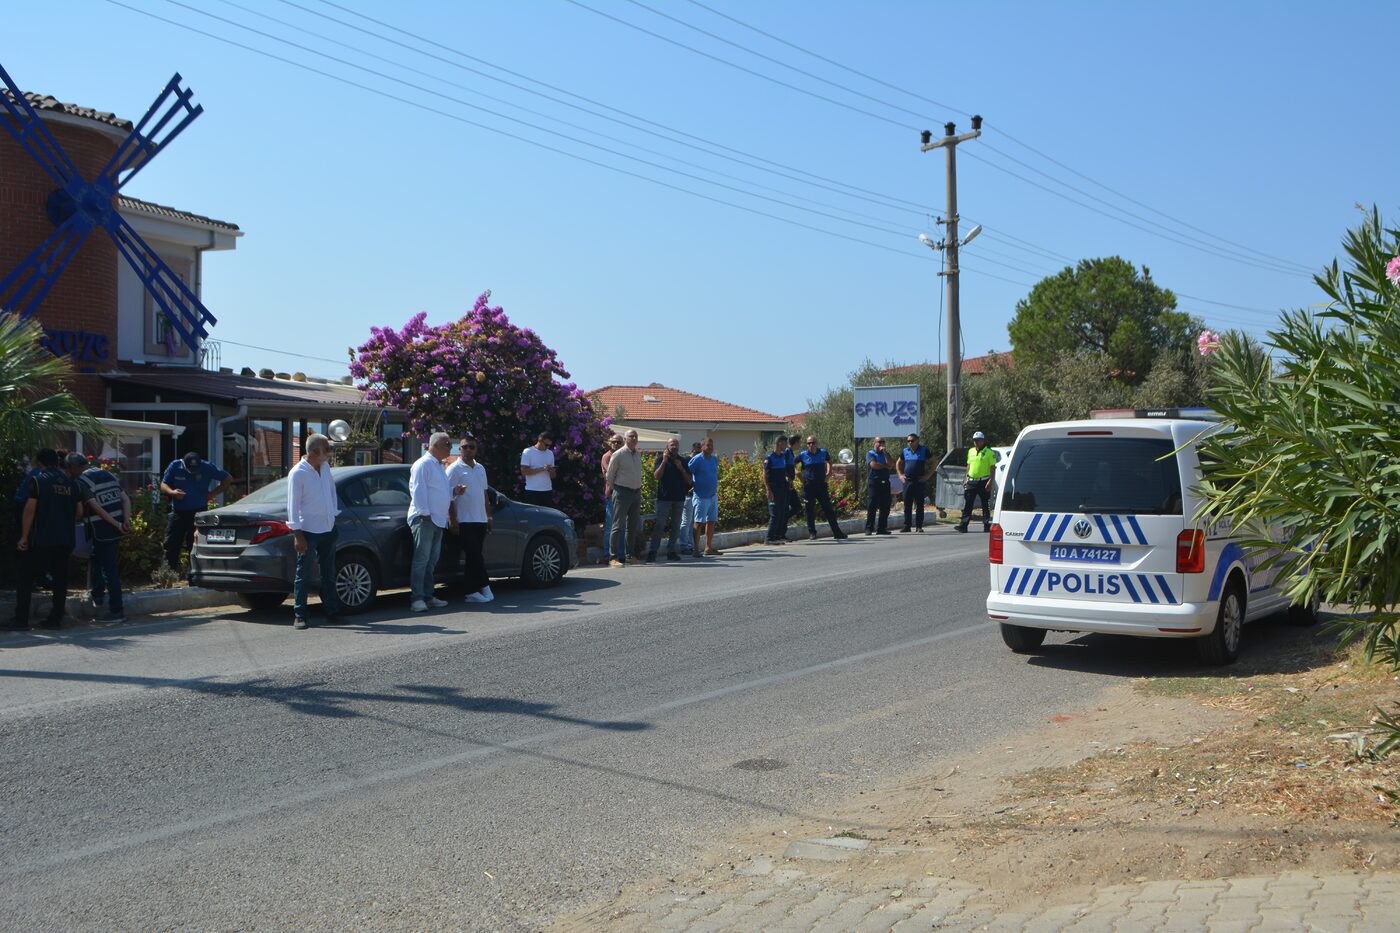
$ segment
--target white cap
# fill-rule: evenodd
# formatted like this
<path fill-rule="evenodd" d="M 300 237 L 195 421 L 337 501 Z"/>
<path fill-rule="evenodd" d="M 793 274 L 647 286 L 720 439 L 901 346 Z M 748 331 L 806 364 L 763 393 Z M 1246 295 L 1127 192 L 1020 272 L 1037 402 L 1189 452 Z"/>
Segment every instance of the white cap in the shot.
<path fill-rule="evenodd" d="M 985 440 L 985 434 L 980 431 L 976 431 L 972 436 L 972 440 Z"/>

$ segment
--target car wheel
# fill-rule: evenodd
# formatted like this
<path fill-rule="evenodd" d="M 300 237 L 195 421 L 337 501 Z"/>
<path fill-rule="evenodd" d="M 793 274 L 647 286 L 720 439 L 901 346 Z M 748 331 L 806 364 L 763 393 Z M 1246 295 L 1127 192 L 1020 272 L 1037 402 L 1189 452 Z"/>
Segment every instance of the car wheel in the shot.
<path fill-rule="evenodd" d="M 1318 621 L 1319 601 L 1317 597 L 1313 597 L 1309 602 L 1304 604 L 1290 605 L 1287 610 L 1287 617 L 1289 624 L 1300 627 L 1306 627 L 1314 625 Z"/>
<path fill-rule="evenodd" d="M 1019 653 L 1027 653 L 1035 651 L 1043 644 L 1047 632 L 1043 629 L 1000 623 L 1000 629 L 1004 643 L 1013 651 Z"/>
<path fill-rule="evenodd" d="M 1198 649 L 1201 660 L 1208 665 L 1217 666 L 1233 663 L 1238 657 L 1244 622 L 1244 602 L 1239 583 L 1230 583 L 1222 595 L 1214 632 L 1198 640 Z"/>
<path fill-rule="evenodd" d="M 378 574 L 373 562 L 361 552 L 352 551 L 337 556 L 335 585 L 337 598 L 343 611 L 348 614 L 364 612 L 371 606 L 379 587 Z"/>
<path fill-rule="evenodd" d="M 532 541 L 526 551 L 522 569 L 522 578 L 530 587 L 537 588 L 549 587 L 558 583 L 565 574 L 568 564 L 563 545 L 554 536 L 544 535 Z"/>
<path fill-rule="evenodd" d="M 240 600 L 251 609 L 257 611 L 271 611 L 283 604 L 288 594 L 276 592 L 253 592 L 239 594 Z"/>

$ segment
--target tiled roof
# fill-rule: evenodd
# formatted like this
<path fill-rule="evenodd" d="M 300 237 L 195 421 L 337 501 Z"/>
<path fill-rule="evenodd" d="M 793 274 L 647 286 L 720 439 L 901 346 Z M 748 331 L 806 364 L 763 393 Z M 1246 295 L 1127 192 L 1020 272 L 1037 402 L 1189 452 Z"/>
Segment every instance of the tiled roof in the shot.
<path fill-rule="evenodd" d="M 989 372 L 995 362 L 1009 367 L 1013 362 L 1013 357 L 1011 351 L 1006 351 L 975 357 L 966 358 L 962 360 L 960 370 L 963 375 L 981 375 Z M 942 370 L 946 364 L 940 363 L 918 363 L 889 368 L 885 372 L 895 374 L 924 369 Z"/>
<path fill-rule="evenodd" d="M 38 94 L 31 92 L 24 92 L 24 97 L 36 111 L 61 113 L 109 125 L 129 132 L 133 127 L 131 121 L 118 117 L 111 113 L 99 111 L 73 104 L 62 102 L 51 96 Z M 0 91 L 13 101 L 13 93 L 1 87 Z"/>
<path fill-rule="evenodd" d="M 625 410 L 625 421 L 719 422 L 734 423 L 781 423 L 784 419 L 772 414 L 653 383 L 647 386 L 606 386 L 587 393 L 598 402 L 594 409 L 605 415 L 611 415 L 619 405 Z"/>
<path fill-rule="evenodd" d="M 127 366 L 123 370 L 104 374 L 104 378 L 115 383 L 143 386 L 169 392 L 189 394 L 229 403 L 260 402 L 299 403 L 309 407 L 319 405 L 342 408 L 366 407 L 362 390 L 344 384 L 257 377 L 187 368 L 166 368 Z"/>
<path fill-rule="evenodd" d="M 805 425 L 812 412 L 803 411 L 782 416 L 781 420 L 799 427 Z"/>
<path fill-rule="evenodd" d="M 223 221 L 122 195 L 118 195 L 116 201 L 118 209 L 138 212 L 166 219 L 219 228 L 231 231 L 240 231 L 239 227 L 231 222 Z"/>

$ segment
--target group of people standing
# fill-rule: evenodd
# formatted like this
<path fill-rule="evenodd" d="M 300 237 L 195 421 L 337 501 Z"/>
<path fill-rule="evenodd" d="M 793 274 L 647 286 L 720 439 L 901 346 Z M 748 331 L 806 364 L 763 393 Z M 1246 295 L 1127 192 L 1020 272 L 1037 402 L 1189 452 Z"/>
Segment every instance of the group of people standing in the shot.
<path fill-rule="evenodd" d="M 61 627 L 69 585 L 69 563 L 74 554 L 89 559 L 89 600 L 94 611 L 107 607 L 106 622 L 125 623 L 118 550 L 121 539 L 131 533 L 132 504 L 117 475 L 97 465 L 82 453 L 41 449 L 13 498 L 19 517 L 17 536 L 16 616 L 2 628 L 12 631 L 29 630 L 33 591 L 41 585 L 49 586 L 53 595 L 52 607 L 39 628 L 54 629 Z M 158 487 L 171 505 L 164 543 L 164 559 L 169 568 L 179 570 L 183 551 L 191 545 L 195 515 L 208 507 L 209 497 L 226 489 L 231 476 L 193 451 L 170 463 L 162 475 Z"/>
<path fill-rule="evenodd" d="M 690 457 L 681 455 L 679 439 L 672 437 L 657 458 L 652 472 L 657 484 L 655 520 L 644 560 L 651 563 L 658 559 L 661 535 L 667 532 L 667 560 L 680 561 L 683 549 L 697 558 L 720 555 L 713 542 L 718 522 L 718 462 L 711 437 L 693 445 Z M 611 567 L 625 567 L 630 556 L 637 560 L 642 551 L 640 508 L 643 464 L 636 431 L 629 429 L 621 435 L 613 435 L 600 461 L 606 496 L 603 535 L 603 560 Z"/>

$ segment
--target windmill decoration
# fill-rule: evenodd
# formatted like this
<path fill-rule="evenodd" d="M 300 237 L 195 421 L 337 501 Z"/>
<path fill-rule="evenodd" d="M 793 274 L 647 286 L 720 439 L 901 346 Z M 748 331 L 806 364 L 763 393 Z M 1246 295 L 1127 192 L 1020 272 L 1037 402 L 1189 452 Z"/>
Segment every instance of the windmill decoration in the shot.
<path fill-rule="evenodd" d="M 193 91 L 181 87 L 181 75 L 174 76 L 94 180 L 84 180 L 5 69 L 0 66 L 0 77 L 10 94 L 0 93 L 0 107 L 9 119 L 0 119 L 1 125 L 59 186 L 47 197 L 47 213 L 56 230 L 25 259 L 0 280 L 0 313 L 17 313 L 26 319 L 33 315 L 54 283 L 91 233 L 98 228 L 105 230 L 184 343 L 197 352 L 199 338 L 208 338 L 207 325 L 217 321 L 198 298 L 113 207 L 116 194 L 204 110 L 191 102 Z"/>

